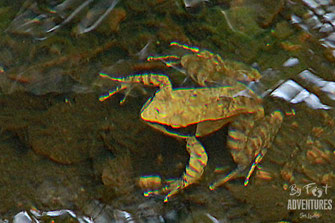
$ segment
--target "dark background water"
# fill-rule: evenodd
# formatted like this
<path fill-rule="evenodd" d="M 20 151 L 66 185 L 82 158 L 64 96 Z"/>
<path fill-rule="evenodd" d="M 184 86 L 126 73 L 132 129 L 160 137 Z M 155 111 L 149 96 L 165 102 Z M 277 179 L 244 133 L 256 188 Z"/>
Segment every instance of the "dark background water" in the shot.
<path fill-rule="evenodd" d="M 114 1 L 91 1 L 68 22 L 64 22 L 84 2 L 78 1 L 1 1 L 0 3 L 0 128 L 0 150 L 1 196 L 0 215 L 3 219 L 10 219 L 19 212 L 35 208 L 41 211 L 70 209 L 79 214 L 94 217 L 95 221 L 126 222 L 126 217 L 120 217 L 121 210 L 128 212 L 136 222 L 159 222 L 164 218 L 166 222 L 214 222 L 214 218 L 221 222 L 330 222 L 334 217 L 333 211 L 321 210 L 312 211 L 288 210 L 289 199 L 314 199 L 313 194 L 302 193 L 299 198 L 290 196 L 290 186 L 295 184 L 302 188 L 310 182 L 320 187 L 330 185 L 328 193 L 322 195 L 322 199 L 334 200 L 334 135 L 334 63 L 335 59 L 334 20 L 335 6 L 332 1 L 237 1 L 188 1 L 174 0 L 140 1 L 120 1 L 94 30 L 81 34 L 82 29 L 95 22 Z M 225 174 L 236 166 L 226 145 L 227 127 L 201 139 L 209 157 L 208 165 L 200 182 L 178 194 L 168 204 L 163 204 L 163 195 L 145 199 L 138 184 L 139 177 L 146 175 L 159 175 L 164 179 L 181 176 L 189 159 L 184 142 L 165 135 L 151 128 L 141 121 L 139 115 L 142 105 L 156 90 L 136 85 L 123 105 L 118 104 L 123 94 L 119 94 L 101 103 L 98 97 L 116 86 L 114 82 L 100 78 L 98 73 L 102 71 L 115 76 L 154 72 L 167 74 L 175 87 L 194 87 L 190 80 L 184 83 L 185 75 L 177 69 L 169 68 L 162 61 L 146 62 L 147 56 L 190 54 L 188 50 L 170 46 L 172 41 L 209 50 L 222 56 L 224 61 L 235 61 L 258 70 L 263 75 L 255 90 L 261 93 L 291 79 L 309 94 L 313 94 L 331 109 L 314 109 L 305 101 L 296 104 L 291 101 L 268 96 L 263 98 L 266 115 L 279 108 L 285 115 L 284 121 L 271 147 L 246 188 L 240 180 L 232 181 L 212 192 L 207 186 L 219 176 L 213 171 L 217 168 L 223 169 Z M 314 82 L 300 74 L 306 69 L 323 80 Z M 58 6 L 63 2 L 63 8 Z"/>

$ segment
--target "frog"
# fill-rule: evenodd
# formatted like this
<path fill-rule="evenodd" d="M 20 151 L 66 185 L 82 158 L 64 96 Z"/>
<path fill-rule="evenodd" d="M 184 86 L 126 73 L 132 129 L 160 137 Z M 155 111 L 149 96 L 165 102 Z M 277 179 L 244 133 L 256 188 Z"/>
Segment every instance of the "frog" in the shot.
<path fill-rule="evenodd" d="M 205 86 L 212 85 L 217 83 L 227 85 L 232 85 L 237 83 L 235 81 L 247 83 L 259 81 L 262 76 L 261 75 L 258 70 L 242 62 L 226 58 L 224 59 L 218 54 L 216 54 L 206 49 L 201 49 L 198 47 L 192 47 L 185 44 L 181 44 L 175 41 L 170 43 L 170 47 L 176 47 L 184 49 L 192 53 L 186 53 L 181 56 L 175 54 L 159 56 L 148 56 L 147 61 L 163 61 L 167 67 L 172 67 L 185 74 L 200 86 Z"/>
<path fill-rule="evenodd" d="M 104 73 L 100 73 L 100 77 L 109 79 L 120 84 L 117 88 L 100 97 L 101 102 L 117 93 L 132 86 L 132 84 L 141 84 L 160 88 L 143 106 L 140 113 L 141 119 L 150 126 L 170 136 L 186 140 L 186 149 L 190 157 L 183 175 L 178 179 L 170 182 L 168 187 L 164 187 L 161 191 L 166 194 L 164 203 L 177 193 L 192 184 L 198 182 L 201 178 L 208 161 L 208 156 L 205 149 L 198 139 L 217 131 L 227 124 L 229 124 L 228 138 L 226 147 L 229 149 L 234 161 L 238 166 L 229 173 L 210 184 L 209 189 L 214 190 L 234 178 L 245 177 L 244 186 L 248 186 L 250 177 L 265 155 L 280 128 L 283 121 L 283 112 L 276 110 L 265 116 L 262 103 L 263 99 L 244 83 L 256 82 L 261 78 L 261 74 L 255 68 L 234 60 L 224 59 L 218 54 L 213 53 L 208 50 L 190 46 L 171 41 L 170 45 L 192 51 L 181 56 L 175 55 L 149 56 L 146 61 L 163 61 L 167 67 L 172 67 L 185 74 L 195 82 L 198 86 L 185 88 L 181 87 L 174 88 L 168 76 L 164 74 L 152 73 L 146 73 L 131 75 L 127 77 L 119 78 L 110 76 Z M 196 126 L 195 132 L 191 134 L 183 134 L 179 131 L 192 125 Z M 119 103 L 123 104 L 124 98 Z"/>
<path fill-rule="evenodd" d="M 143 121 L 150 126 L 170 136 L 185 140 L 186 144 L 186 149 L 190 157 L 185 170 L 182 176 L 169 185 L 164 201 L 167 202 L 173 196 L 190 185 L 200 181 L 208 161 L 208 156 L 204 147 L 199 140 L 200 137 L 204 137 L 212 133 L 217 131 L 230 122 L 231 129 L 228 134 L 228 143 L 227 143 L 237 167 L 227 175 L 220 178 L 208 187 L 213 190 L 233 179 L 245 174 L 245 180 L 244 184 L 247 185 L 252 174 L 257 166 L 261 161 L 280 127 L 283 119 L 281 112 L 275 111 L 269 115 L 265 115 L 262 101 L 251 89 L 247 88 L 244 84 L 237 82 L 233 84 L 222 86 L 204 86 L 185 88 L 178 87 L 174 88 L 170 79 L 166 74 L 154 73 L 146 73 L 130 75 L 122 78 L 114 77 L 104 73 L 99 73 L 100 77 L 108 79 L 120 83 L 120 85 L 99 98 L 100 101 L 104 101 L 133 84 L 142 84 L 146 86 L 157 87 L 159 88 L 152 97 L 149 98 L 140 111 L 140 116 Z M 191 134 L 180 133 L 180 130 L 192 125 L 196 126 L 195 132 Z"/>

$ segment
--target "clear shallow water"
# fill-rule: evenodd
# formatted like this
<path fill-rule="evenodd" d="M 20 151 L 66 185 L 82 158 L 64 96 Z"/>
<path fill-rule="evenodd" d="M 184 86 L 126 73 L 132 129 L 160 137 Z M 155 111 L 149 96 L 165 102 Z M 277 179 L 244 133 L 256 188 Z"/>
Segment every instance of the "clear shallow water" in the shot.
<path fill-rule="evenodd" d="M 80 216 L 110 219 L 106 221 L 131 222 L 130 217 L 136 222 L 153 216 L 151 222 L 276 222 L 282 221 L 307 222 L 309 215 L 314 221 L 327 222 L 333 218 L 331 210 L 304 211 L 288 208 L 291 187 L 294 183 L 302 188 L 309 183 L 315 183 L 318 187 L 334 185 L 334 88 L 333 3 L 326 1 L 278 1 L 275 5 L 265 1 L 99 1 L 67 1 L 39 2 L 27 1 L 21 5 L 1 4 L 0 13 L 1 19 L 0 61 L 1 115 L 1 158 L 2 186 L 0 193 L 4 199 L 0 208 L 0 214 L 8 220 L 21 211 L 27 211 L 35 208 L 43 213 L 52 210 L 72 210 Z M 139 114 L 141 107 L 154 90 L 137 86 L 131 91 L 123 107 L 118 104 L 122 94 L 104 102 L 99 102 L 99 96 L 114 87 L 114 83 L 101 79 L 97 74 L 102 71 L 118 76 L 147 72 L 166 73 L 171 77 L 174 86 L 195 86 L 185 76 L 180 67 L 170 68 L 160 61 L 146 62 L 147 56 L 182 55 L 191 52 L 187 49 L 170 46 L 173 41 L 220 54 L 224 60 L 238 61 L 258 69 L 262 75 L 260 82 L 253 87 L 263 97 L 266 113 L 280 108 L 285 115 L 284 122 L 276 138 L 248 187 L 242 186 L 242 181 L 235 181 L 214 191 L 209 191 L 208 185 L 216 179 L 215 169 L 233 170 L 235 165 L 226 146 L 227 130 L 223 129 L 201 140 L 209 156 L 208 166 L 200 183 L 185 190 L 166 205 L 162 204 L 163 196 L 156 196 L 153 203 L 142 195 L 143 191 L 137 185 L 139 176 L 159 174 L 163 179 L 181 176 L 188 159 L 185 144 L 152 129 L 140 121 Z M 88 28 L 97 21 L 102 18 L 93 30 L 86 32 L 79 32 L 85 23 Z M 329 187 L 328 194 L 321 195 L 323 199 L 334 200 L 334 192 Z M 313 195 L 302 192 L 301 198 L 312 199 Z M 87 206 L 99 211 L 92 212 L 85 210 Z"/>

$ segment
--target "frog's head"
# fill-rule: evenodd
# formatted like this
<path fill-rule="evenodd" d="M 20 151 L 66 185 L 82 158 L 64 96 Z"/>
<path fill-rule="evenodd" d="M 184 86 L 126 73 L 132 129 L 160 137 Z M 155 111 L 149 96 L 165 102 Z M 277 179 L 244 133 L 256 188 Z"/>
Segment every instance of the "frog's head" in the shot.
<path fill-rule="evenodd" d="M 164 100 L 164 98 L 161 98 L 162 95 L 156 93 L 156 95 L 148 100 L 144 105 L 142 108 L 141 113 L 141 118 L 145 121 L 162 124 L 166 125 L 170 125 L 170 118 L 169 111 L 171 111 L 170 105 L 171 105 L 168 100 Z"/>

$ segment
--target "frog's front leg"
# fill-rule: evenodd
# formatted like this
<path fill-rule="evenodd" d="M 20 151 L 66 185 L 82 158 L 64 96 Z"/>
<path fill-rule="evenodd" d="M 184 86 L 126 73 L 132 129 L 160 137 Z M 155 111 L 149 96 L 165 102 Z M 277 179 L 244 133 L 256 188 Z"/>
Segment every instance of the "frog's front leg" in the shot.
<path fill-rule="evenodd" d="M 170 80 L 167 75 L 162 74 L 148 73 L 132 75 L 125 77 L 120 78 L 116 77 L 112 77 L 106 74 L 102 73 L 99 73 L 100 77 L 110 79 L 108 80 L 116 81 L 121 83 L 121 85 L 114 89 L 110 91 L 106 94 L 100 97 L 99 100 L 103 101 L 107 99 L 113 95 L 129 87 L 131 83 L 140 83 L 147 86 L 152 86 L 159 87 L 161 91 L 164 91 L 166 95 L 170 95 L 172 91 L 172 85 Z M 124 101 L 122 99 L 121 103 Z"/>
<path fill-rule="evenodd" d="M 241 119 L 234 122 L 230 128 L 229 133 L 228 146 L 231 150 L 231 153 L 235 162 L 238 164 L 238 167 L 226 176 L 222 178 L 210 185 L 210 189 L 213 190 L 227 182 L 233 179 L 240 177 L 245 174 L 249 167 L 252 162 L 252 164 L 246 176 L 244 183 L 245 187 L 249 182 L 250 177 L 257 166 L 261 161 L 266 153 L 279 129 L 283 120 L 283 116 L 281 112 L 275 111 L 269 116 L 267 116 L 257 122 L 257 123 L 251 120 L 245 119 Z"/>
<path fill-rule="evenodd" d="M 208 157 L 206 152 L 204 148 L 201 144 L 196 138 L 197 137 L 193 136 L 191 137 L 187 137 L 187 150 L 190 155 L 190 157 L 188 165 L 181 179 L 177 180 L 172 183 L 168 189 L 170 191 L 167 195 L 164 200 L 164 202 L 167 202 L 171 196 L 172 196 L 179 192 L 179 191 L 196 182 L 200 179 L 204 171 L 205 166 L 207 165 Z"/>

